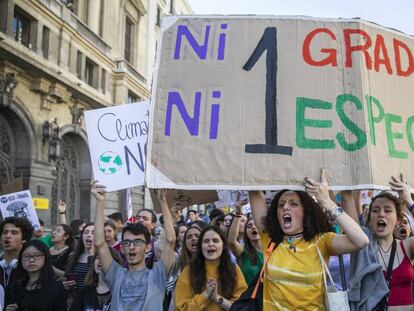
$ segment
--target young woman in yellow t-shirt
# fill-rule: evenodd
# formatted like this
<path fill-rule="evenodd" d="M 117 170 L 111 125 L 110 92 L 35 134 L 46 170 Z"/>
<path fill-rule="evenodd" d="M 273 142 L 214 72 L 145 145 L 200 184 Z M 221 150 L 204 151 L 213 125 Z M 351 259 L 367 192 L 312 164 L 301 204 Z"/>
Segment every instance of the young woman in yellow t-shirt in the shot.
<path fill-rule="evenodd" d="M 285 190 L 279 192 L 273 200 L 269 209 L 267 210 L 263 193 L 259 191 L 253 191 L 249 193 L 253 216 L 256 224 L 261 234 L 263 249 L 266 249 L 272 239 L 278 245 L 271 255 L 265 269 L 263 300 L 263 310 L 324 310 L 324 289 L 322 267 L 317 247 L 327 263 L 330 255 L 348 253 L 364 247 L 368 244 L 368 239 L 358 224 L 331 200 L 324 170 L 321 171 L 322 182 L 319 183 L 309 178 L 305 178 L 304 183 L 306 192 Z M 334 218 L 347 234 L 337 235 L 332 232 L 328 215 Z M 316 197 L 317 203 L 312 197 Z"/>
<path fill-rule="evenodd" d="M 207 226 L 201 233 L 198 240 L 197 249 L 195 256 L 189 265 L 185 267 L 177 281 L 175 292 L 175 305 L 177 311 L 207 310 L 208 311 L 229 310 L 232 304 L 241 294 L 247 287 L 243 276 L 238 266 L 231 261 L 227 241 L 223 232 L 216 226 Z"/>

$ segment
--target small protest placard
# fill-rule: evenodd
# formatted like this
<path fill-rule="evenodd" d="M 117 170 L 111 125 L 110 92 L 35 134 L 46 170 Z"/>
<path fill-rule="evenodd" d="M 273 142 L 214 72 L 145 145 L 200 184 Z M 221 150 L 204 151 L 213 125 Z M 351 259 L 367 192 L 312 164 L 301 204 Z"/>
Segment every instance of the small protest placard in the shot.
<path fill-rule="evenodd" d="M 219 200 L 215 202 L 215 207 L 220 208 L 226 206 L 232 206 L 239 202 L 240 201 L 247 201 L 249 200 L 248 191 L 242 191 L 232 190 L 234 191 L 226 190 L 218 190 L 217 193 Z"/>
<path fill-rule="evenodd" d="M 0 208 L 3 218 L 11 217 L 26 218 L 31 222 L 35 230 L 40 228 L 38 217 L 33 204 L 31 193 L 29 190 L 25 190 L 0 196 Z"/>
<path fill-rule="evenodd" d="M 108 191 L 113 191 L 144 185 L 144 175 L 146 159 L 146 149 L 148 129 L 148 120 L 149 102 L 145 101 L 143 102 L 85 111 L 85 119 L 88 136 L 89 148 L 94 175 L 94 179 L 99 180 L 99 183 L 106 185 Z"/>

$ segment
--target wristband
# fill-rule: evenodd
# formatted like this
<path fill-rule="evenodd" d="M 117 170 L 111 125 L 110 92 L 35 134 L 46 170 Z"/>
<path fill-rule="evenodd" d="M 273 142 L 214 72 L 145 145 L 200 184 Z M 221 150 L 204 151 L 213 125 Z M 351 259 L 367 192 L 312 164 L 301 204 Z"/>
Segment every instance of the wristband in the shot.
<path fill-rule="evenodd" d="M 236 217 L 241 218 L 241 216 L 243 215 L 239 214 L 235 213 L 237 214 L 233 214 L 233 217 Z"/>
<path fill-rule="evenodd" d="M 219 297 L 221 298 L 217 299 L 216 303 L 219 305 L 221 305 L 224 301 L 223 297 Z"/>
<path fill-rule="evenodd" d="M 334 219 L 336 219 L 336 218 L 344 213 L 344 210 L 340 207 L 336 206 L 332 209 L 334 210 L 331 210 L 331 214 Z"/>
<path fill-rule="evenodd" d="M 59 214 L 65 214 L 67 212 L 59 212 Z"/>

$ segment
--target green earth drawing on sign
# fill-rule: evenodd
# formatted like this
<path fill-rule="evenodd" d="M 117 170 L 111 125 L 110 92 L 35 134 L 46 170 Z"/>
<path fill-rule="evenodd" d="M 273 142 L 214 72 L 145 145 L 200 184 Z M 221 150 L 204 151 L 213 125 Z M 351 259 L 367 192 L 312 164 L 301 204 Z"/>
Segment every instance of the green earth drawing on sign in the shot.
<path fill-rule="evenodd" d="M 117 154 L 111 151 L 105 151 L 99 158 L 98 162 L 99 168 L 101 172 L 107 175 L 110 175 L 116 173 L 122 166 L 122 162 L 121 157 Z"/>

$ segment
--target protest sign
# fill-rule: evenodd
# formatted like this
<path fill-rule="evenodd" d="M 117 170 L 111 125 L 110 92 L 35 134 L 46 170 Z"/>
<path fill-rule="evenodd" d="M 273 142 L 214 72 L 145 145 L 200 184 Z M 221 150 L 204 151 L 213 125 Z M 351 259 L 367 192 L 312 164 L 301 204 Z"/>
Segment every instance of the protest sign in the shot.
<path fill-rule="evenodd" d="M 181 210 L 192 205 L 209 203 L 217 201 L 218 199 L 216 191 L 201 191 L 193 190 L 195 191 L 182 190 L 168 189 L 167 194 L 167 203 L 170 208 L 178 201 Z M 161 207 L 157 198 L 156 189 L 149 189 L 154 208 L 157 214 L 162 212 Z"/>
<path fill-rule="evenodd" d="M 38 217 L 33 204 L 31 193 L 29 190 L 25 190 L 0 196 L 0 209 L 3 219 L 7 217 L 11 217 L 26 218 L 31 222 L 34 229 L 40 228 Z"/>
<path fill-rule="evenodd" d="M 219 190 L 217 191 L 218 201 L 215 202 L 215 207 L 220 208 L 226 206 L 232 206 L 236 204 L 237 202 L 242 201 L 249 200 L 248 193 L 247 191 L 235 191 L 223 190 Z"/>
<path fill-rule="evenodd" d="M 301 189 L 304 176 L 319 180 L 321 167 L 326 168 L 332 189 L 362 189 L 387 187 L 390 176 L 403 172 L 410 184 L 414 184 L 414 47 L 414 38 L 399 32 L 357 19 L 318 19 L 306 17 L 211 16 L 191 17 L 169 17 L 164 20 L 159 47 L 152 97 L 150 130 L 146 178 L 147 186 L 155 188 L 246 190 L 255 189 L 275 190 L 286 188 Z"/>
<path fill-rule="evenodd" d="M 88 136 L 89 148 L 94 176 L 100 183 L 106 185 L 108 191 L 113 191 L 136 186 L 140 186 L 144 184 L 144 174 L 146 158 L 146 149 L 148 129 L 148 116 L 149 102 L 140 102 L 136 103 L 85 111 L 85 120 Z"/>

